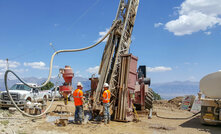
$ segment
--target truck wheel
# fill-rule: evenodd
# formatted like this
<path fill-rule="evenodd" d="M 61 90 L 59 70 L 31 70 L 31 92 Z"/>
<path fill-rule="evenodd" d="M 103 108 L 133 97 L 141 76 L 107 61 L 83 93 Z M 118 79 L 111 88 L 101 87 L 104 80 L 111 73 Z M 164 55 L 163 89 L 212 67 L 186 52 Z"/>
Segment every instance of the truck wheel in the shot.
<path fill-rule="evenodd" d="M 207 107 L 208 106 L 201 106 L 201 112 L 200 121 L 202 125 L 217 125 L 217 123 L 209 122 L 204 120 L 203 116 L 207 113 L 207 109 L 206 111 Z"/>
<path fill-rule="evenodd" d="M 204 125 L 208 126 L 213 125 L 218 125 L 216 123 L 208 122 L 203 119 L 203 117 L 204 113 L 203 115 L 201 111 L 200 122 L 203 126 Z"/>
<path fill-rule="evenodd" d="M 148 91 L 145 96 L 145 108 L 149 110 L 153 107 L 153 92 L 151 88 L 148 88 Z"/>
<path fill-rule="evenodd" d="M 200 121 L 202 125 L 206 125 L 207 124 L 203 118 L 202 114 L 201 112 Z"/>

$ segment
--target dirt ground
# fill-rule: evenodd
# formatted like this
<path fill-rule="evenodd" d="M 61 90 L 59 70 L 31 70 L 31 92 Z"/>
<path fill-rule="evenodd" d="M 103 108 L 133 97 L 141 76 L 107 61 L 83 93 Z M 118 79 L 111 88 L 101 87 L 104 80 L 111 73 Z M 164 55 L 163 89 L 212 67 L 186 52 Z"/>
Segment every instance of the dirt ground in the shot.
<path fill-rule="evenodd" d="M 131 122 L 127 123 L 119 122 L 112 121 L 110 125 L 104 125 L 103 122 L 99 123 L 89 122 L 89 124 L 81 125 L 73 124 L 71 123 L 64 127 L 60 127 L 56 126 L 53 122 L 46 122 L 46 118 L 34 120 L 27 117 L 23 117 L 20 113 L 17 112 L 13 114 L 9 114 L 7 110 L 0 110 L 0 133 L 5 134 L 5 133 L 12 134 L 74 134 L 72 133 L 81 134 L 100 134 L 98 133 L 107 134 L 221 134 L 221 126 L 205 126 L 200 124 L 199 116 L 193 118 L 188 120 L 172 120 L 160 119 L 155 116 L 154 115 L 152 119 L 148 119 L 147 115 L 139 115 L 140 122 L 134 123 L 136 122 Z M 159 104 L 154 104 L 154 111 L 156 111 L 158 115 L 162 116 L 171 117 L 187 117 L 192 115 L 192 113 L 185 111 L 180 110 L 175 107 L 167 106 Z M 74 112 L 74 105 L 71 101 L 68 106 L 69 111 Z M 57 104 L 62 104 L 64 102 L 56 101 L 51 109 L 52 112 Z"/>

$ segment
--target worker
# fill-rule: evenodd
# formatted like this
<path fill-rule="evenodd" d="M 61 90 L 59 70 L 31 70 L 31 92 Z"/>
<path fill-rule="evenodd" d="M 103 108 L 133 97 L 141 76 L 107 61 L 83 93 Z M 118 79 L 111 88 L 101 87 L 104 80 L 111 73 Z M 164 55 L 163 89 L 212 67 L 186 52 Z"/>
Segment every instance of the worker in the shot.
<path fill-rule="evenodd" d="M 104 83 L 104 87 L 103 85 L 104 90 L 102 98 L 103 98 L 103 103 L 104 111 L 103 109 L 104 113 L 104 123 L 105 125 L 110 123 L 110 102 L 111 92 L 109 91 L 109 87 L 108 83 Z"/>
<path fill-rule="evenodd" d="M 77 85 L 77 89 L 73 92 L 73 96 L 75 105 L 75 123 L 77 123 L 82 124 L 83 116 L 83 105 L 84 101 L 83 97 L 83 93 L 82 88 L 83 90 L 83 86 L 80 81 L 79 83 L 78 81 Z"/>

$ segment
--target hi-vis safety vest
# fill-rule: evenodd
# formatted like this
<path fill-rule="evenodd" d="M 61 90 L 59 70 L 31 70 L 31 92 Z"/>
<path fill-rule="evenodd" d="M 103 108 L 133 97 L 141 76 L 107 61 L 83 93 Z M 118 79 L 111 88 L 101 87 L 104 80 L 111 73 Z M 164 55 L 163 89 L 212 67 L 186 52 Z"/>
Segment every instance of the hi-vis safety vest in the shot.
<path fill-rule="evenodd" d="M 111 92 L 109 90 L 105 90 L 103 93 L 103 103 L 109 103 L 110 101 L 111 96 Z"/>
<path fill-rule="evenodd" d="M 76 89 L 73 94 L 74 102 L 75 102 L 75 106 L 83 105 L 83 103 L 81 99 L 83 98 L 83 91 L 79 89 Z"/>

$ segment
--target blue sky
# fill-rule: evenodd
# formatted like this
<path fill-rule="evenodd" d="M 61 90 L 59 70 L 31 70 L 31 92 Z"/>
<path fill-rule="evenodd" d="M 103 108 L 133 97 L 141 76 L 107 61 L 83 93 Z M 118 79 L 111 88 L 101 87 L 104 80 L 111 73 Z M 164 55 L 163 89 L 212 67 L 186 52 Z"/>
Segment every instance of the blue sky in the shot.
<path fill-rule="evenodd" d="M 221 70 L 221 56 L 220 52 L 221 48 L 221 0 L 200 0 L 196 1 L 188 0 L 140 0 L 137 17 L 135 23 L 130 51 L 132 53 L 139 58 L 138 65 L 146 65 L 148 71 L 147 75 L 152 78 L 152 83 L 158 83 L 174 81 L 186 81 L 184 80 L 198 81 L 205 75 L 209 73 Z M 35 0 L 37 1 L 23 0 L 19 1 L 13 0 L 0 0 L 0 79 L 2 78 L 5 70 L 5 59 L 9 58 L 9 65 L 10 69 L 15 71 L 22 77 L 47 77 L 50 58 L 54 51 L 50 45 L 51 42 L 56 50 L 65 49 L 71 49 L 85 47 L 96 42 L 111 25 L 116 15 L 119 0 L 83 0 L 79 1 L 67 0 L 63 1 L 59 0 Z M 53 76 L 58 75 L 58 70 L 66 65 L 70 65 L 74 70 L 75 76 L 89 77 L 98 70 L 105 43 L 105 42 L 90 50 L 76 53 L 70 53 L 58 54 L 55 58 L 53 72 Z"/>

